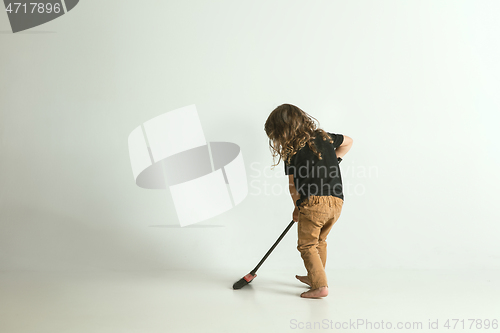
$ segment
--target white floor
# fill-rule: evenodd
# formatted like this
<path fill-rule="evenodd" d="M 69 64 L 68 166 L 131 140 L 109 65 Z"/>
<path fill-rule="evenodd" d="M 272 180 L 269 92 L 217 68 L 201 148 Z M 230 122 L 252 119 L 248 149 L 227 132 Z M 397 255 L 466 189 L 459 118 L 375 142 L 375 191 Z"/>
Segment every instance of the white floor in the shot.
<path fill-rule="evenodd" d="M 306 290 L 302 284 L 294 279 L 294 272 L 262 270 L 251 284 L 238 291 L 232 290 L 232 284 L 248 272 L 240 271 L 211 271 L 207 272 L 185 271 L 35 272 L 0 272 L 0 333 L 56 333 L 60 332 L 111 333 L 139 332 L 143 333 L 220 332 L 314 332 L 331 331 L 385 332 L 389 321 L 393 330 L 402 325 L 399 331 L 440 332 L 477 332 L 500 331 L 491 327 L 492 320 L 500 320 L 500 271 L 400 270 L 329 270 L 330 296 L 322 299 L 300 299 L 299 294 Z M 429 329 L 429 322 L 437 322 L 438 329 Z M 421 328 L 407 328 L 415 323 L 421 323 Z M 485 329 L 486 319 L 490 322 L 490 329 Z M 371 322 L 371 327 L 364 325 L 360 321 Z M 449 330 L 444 326 L 448 318 L 450 326 Z"/>

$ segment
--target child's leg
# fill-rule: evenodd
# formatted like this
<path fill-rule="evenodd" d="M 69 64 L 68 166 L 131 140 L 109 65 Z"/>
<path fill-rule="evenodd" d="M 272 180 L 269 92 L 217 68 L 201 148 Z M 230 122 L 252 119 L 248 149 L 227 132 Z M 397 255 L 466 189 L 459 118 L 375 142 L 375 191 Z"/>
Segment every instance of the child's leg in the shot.
<path fill-rule="evenodd" d="M 329 219 L 324 225 L 320 232 L 317 247 L 324 269 L 326 265 L 327 255 L 327 244 L 326 239 L 331 229 L 339 217 L 342 209 L 343 204 L 343 200 L 337 197 L 330 196 L 330 205 L 332 209 L 330 213 L 331 214 Z"/>
<path fill-rule="evenodd" d="M 324 197 L 318 197 L 312 196 L 308 204 L 300 208 L 298 227 L 298 244 L 297 248 L 301 253 L 312 289 L 317 289 L 321 287 L 327 287 L 327 281 L 323 263 L 318 250 L 319 240 L 321 229 L 330 216 L 329 212 L 330 208 Z"/>

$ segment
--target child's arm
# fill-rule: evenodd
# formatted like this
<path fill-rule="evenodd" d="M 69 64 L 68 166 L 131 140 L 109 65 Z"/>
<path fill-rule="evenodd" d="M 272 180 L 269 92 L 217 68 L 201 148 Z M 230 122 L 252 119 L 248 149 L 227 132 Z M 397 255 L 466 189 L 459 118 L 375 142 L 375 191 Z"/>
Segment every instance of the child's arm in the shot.
<path fill-rule="evenodd" d="M 293 219 L 296 223 L 298 220 L 298 215 L 299 211 L 297 206 L 296 205 L 296 201 L 299 200 L 300 196 L 295 187 L 293 174 L 290 174 L 289 177 L 289 190 L 295 207 L 292 216 Z"/>
<path fill-rule="evenodd" d="M 344 135 L 344 139 L 341 145 L 335 150 L 336 152 L 337 157 L 343 158 L 343 157 L 351 148 L 353 143 L 353 139 L 348 136 Z"/>

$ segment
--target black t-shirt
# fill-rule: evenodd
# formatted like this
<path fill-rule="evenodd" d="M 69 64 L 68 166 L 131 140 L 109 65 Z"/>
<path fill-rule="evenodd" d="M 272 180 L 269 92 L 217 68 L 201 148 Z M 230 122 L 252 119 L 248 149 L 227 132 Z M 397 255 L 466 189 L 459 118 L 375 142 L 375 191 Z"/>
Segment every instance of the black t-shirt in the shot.
<path fill-rule="evenodd" d="M 326 196 L 330 195 L 344 199 L 341 175 L 335 150 L 341 145 L 344 139 L 343 134 L 328 133 L 334 142 L 331 144 L 328 140 L 324 140 L 320 133 L 316 133 L 314 141 L 316 149 L 322 156 L 322 160 L 319 160 L 317 156 L 312 152 L 307 144 L 296 153 L 291 159 L 290 164 L 285 161 L 285 175 L 293 174 L 295 186 L 297 191 L 300 195 L 300 199 L 295 203 L 298 206 L 311 195 L 322 196 Z"/>

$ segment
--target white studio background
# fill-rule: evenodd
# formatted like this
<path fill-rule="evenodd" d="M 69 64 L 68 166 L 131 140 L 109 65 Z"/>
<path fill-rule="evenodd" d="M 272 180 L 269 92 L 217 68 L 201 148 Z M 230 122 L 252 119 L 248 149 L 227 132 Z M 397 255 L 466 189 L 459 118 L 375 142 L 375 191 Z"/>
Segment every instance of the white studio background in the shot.
<path fill-rule="evenodd" d="M 318 119 L 325 130 L 352 136 L 355 144 L 341 165 L 347 192 L 342 216 L 329 237 L 329 268 L 465 268 L 476 269 L 499 268 L 499 169 L 500 42 L 499 1 L 174 1 L 83 1 L 65 16 L 25 32 L 11 34 L 6 13 L 0 14 L 0 270 L 111 270 L 239 268 L 244 273 L 254 266 L 291 220 L 292 207 L 282 163 L 274 171 L 269 170 L 272 160 L 263 126 L 272 109 L 282 103 L 295 104 Z M 168 191 L 141 189 L 134 184 L 127 148 L 127 135 L 143 122 L 165 112 L 196 103 L 207 141 L 232 141 L 241 147 L 247 170 L 250 192 L 245 201 L 228 212 L 189 228 L 180 228 Z M 295 267 L 303 270 L 294 227 L 265 264 L 272 268 Z"/>

